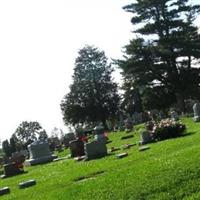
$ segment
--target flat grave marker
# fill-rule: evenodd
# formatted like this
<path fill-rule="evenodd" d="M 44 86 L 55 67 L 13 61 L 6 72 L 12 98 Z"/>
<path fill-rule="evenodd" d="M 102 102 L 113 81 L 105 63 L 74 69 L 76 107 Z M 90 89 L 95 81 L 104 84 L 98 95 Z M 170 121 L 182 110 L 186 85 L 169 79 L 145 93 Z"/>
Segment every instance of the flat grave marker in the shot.
<path fill-rule="evenodd" d="M 150 147 L 148 146 L 141 146 L 139 149 L 139 151 L 144 151 L 150 149 Z"/>
<path fill-rule="evenodd" d="M 34 180 L 27 180 L 29 181 L 19 183 L 19 188 L 22 189 L 36 185 L 36 181 Z"/>
<path fill-rule="evenodd" d="M 126 153 L 121 153 L 116 155 L 117 158 L 120 159 L 128 156 L 128 155 L 127 151 Z"/>
<path fill-rule="evenodd" d="M 132 134 L 130 135 L 123 136 L 122 135 L 121 140 L 132 138 L 135 136 Z"/>
<path fill-rule="evenodd" d="M 2 187 L 4 188 L 0 188 L 0 196 L 10 193 L 10 188 L 8 187 Z"/>

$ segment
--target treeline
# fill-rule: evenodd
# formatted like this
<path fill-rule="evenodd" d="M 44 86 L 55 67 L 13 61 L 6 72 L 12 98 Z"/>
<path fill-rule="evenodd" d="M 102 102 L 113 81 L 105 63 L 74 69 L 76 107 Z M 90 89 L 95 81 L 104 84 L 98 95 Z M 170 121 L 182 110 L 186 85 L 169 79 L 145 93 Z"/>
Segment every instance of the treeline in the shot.
<path fill-rule="evenodd" d="M 123 83 L 121 88 L 116 87 L 118 86 L 113 81 L 111 74 L 114 69 L 107 59 L 104 52 L 92 46 L 86 46 L 80 50 L 75 63 L 73 82 L 70 87 L 70 92 L 66 94 L 61 103 L 61 107 L 65 123 L 74 125 L 101 122 L 106 126 L 105 121 L 119 118 L 119 115 L 131 116 L 135 112 L 141 112 L 156 109 L 160 111 L 165 111 L 172 107 L 180 113 L 187 111 L 186 101 L 200 99 L 200 90 L 199 86 L 200 80 L 200 71 L 199 67 L 200 57 L 200 37 L 198 27 L 193 24 L 200 11 L 200 5 L 193 5 L 187 0 L 143 0 L 141 1 L 135 1 L 131 4 L 124 7 L 124 10 L 133 14 L 131 21 L 134 27 L 134 38 L 124 48 L 124 59 L 119 60 L 115 59 L 114 64 L 122 70 Z M 118 93 L 119 88 L 123 91 L 122 96 Z"/>

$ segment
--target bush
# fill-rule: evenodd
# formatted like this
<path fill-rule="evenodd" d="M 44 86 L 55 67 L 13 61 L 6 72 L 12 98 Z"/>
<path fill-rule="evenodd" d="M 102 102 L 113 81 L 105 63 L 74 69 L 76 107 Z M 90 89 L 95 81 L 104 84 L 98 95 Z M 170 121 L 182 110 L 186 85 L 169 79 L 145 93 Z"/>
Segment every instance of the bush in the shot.
<path fill-rule="evenodd" d="M 154 121 L 147 124 L 147 130 L 149 130 L 151 134 L 152 134 L 154 139 L 159 141 L 160 140 L 164 140 L 166 139 L 178 137 L 182 135 L 186 129 L 186 126 L 182 123 L 179 121 L 174 121 L 170 119 L 166 119 L 156 122 Z"/>

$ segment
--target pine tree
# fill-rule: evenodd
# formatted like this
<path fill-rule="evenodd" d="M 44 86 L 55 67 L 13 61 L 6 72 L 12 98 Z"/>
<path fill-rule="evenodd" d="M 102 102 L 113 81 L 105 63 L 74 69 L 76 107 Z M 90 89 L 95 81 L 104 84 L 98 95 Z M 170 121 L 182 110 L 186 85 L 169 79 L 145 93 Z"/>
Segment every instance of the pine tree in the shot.
<path fill-rule="evenodd" d="M 78 56 L 75 61 L 75 65 L 73 78 L 73 82 L 70 87 L 70 91 L 63 99 L 61 103 L 61 107 L 64 118 L 65 123 L 75 125 L 79 123 L 102 122 L 106 127 L 106 119 L 113 117 L 116 113 L 118 107 L 119 97 L 117 93 L 117 84 L 113 82 L 111 75 L 113 71 L 113 69 L 110 64 L 109 64 L 104 52 L 92 46 L 86 46 L 78 52 Z"/>
<path fill-rule="evenodd" d="M 190 5 L 188 0 L 137 0 L 136 3 L 133 3 L 124 7 L 125 11 L 133 13 L 133 16 L 131 21 L 135 28 L 136 38 L 131 40 L 129 44 L 125 48 L 125 59 L 118 61 L 119 66 L 122 68 L 124 77 L 132 75 L 131 76 L 136 85 L 140 85 L 152 88 L 157 87 L 164 88 L 173 93 L 176 98 L 176 101 L 181 111 L 184 111 L 184 98 L 199 96 L 200 70 L 198 66 L 200 57 L 200 36 L 198 32 L 198 29 L 193 23 L 200 11 L 200 5 Z"/>

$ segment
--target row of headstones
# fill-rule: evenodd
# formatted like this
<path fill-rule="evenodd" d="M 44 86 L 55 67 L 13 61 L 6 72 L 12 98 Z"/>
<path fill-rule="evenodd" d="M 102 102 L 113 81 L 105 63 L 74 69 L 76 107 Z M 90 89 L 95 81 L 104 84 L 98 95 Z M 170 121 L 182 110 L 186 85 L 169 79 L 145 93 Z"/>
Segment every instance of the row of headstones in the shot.
<path fill-rule="evenodd" d="M 142 113 L 139 113 L 135 112 L 132 116 L 132 117 L 129 116 L 125 121 L 121 115 L 120 117 L 119 124 L 119 128 L 124 129 L 132 129 L 133 124 L 143 123 L 143 117 Z M 200 105 L 199 101 L 196 101 L 196 103 L 194 103 L 193 108 L 194 117 L 194 121 L 200 121 Z M 161 119 L 165 118 L 164 114 L 162 112 L 154 111 L 153 111 L 149 114 L 153 117 L 155 115 L 159 117 Z M 180 119 L 179 118 L 178 113 L 174 110 L 170 111 L 171 119 L 176 120 Z M 148 115 L 147 119 L 149 117 Z"/>
<path fill-rule="evenodd" d="M 70 146 L 71 157 L 80 157 L 85 156 L 85 160 L 86 158 L 87 160 L 99 158 L 104 156 L 108 154 L 107 153 L 106 141 L 100 140 L 101 141 L 95 140 L 87 143 L 80 140 L 81 139 L 77 139 L 70 142 Z"/>
<path fill-rule="evenodd" d="M 73 158 L 75 156 L 73 155 L 79 156 L 86 155 L 87 159 L 91 159 L 99 157 L 101 157 L 107 154 L 106 141 L 102 128 L 96 131 L 100 133 L 101 134 L 97 134 L 96 137 L 95 141 L 94 141 L 87 143 L 82 142 L 80 139 L 74 139 L 76 138 L 74 134 L 70 133 L 67 138 L 68 138 L 69 145 L 71 152 Z M 25 165 L 33 165 L 45 163 L 50 162 L 58 158 L 57 157 L 57 156 L 52 154 L 50 150 L 48 142 L 39 140 L 34 142 L 28 146 L 29 155 L 29 159 L 25 161 Z M 17 162 L 11 162 L 4 165 L 4 175 L 1 177 L 3 178 L 19 174 L 25 172 L 17 166 Z"/>

